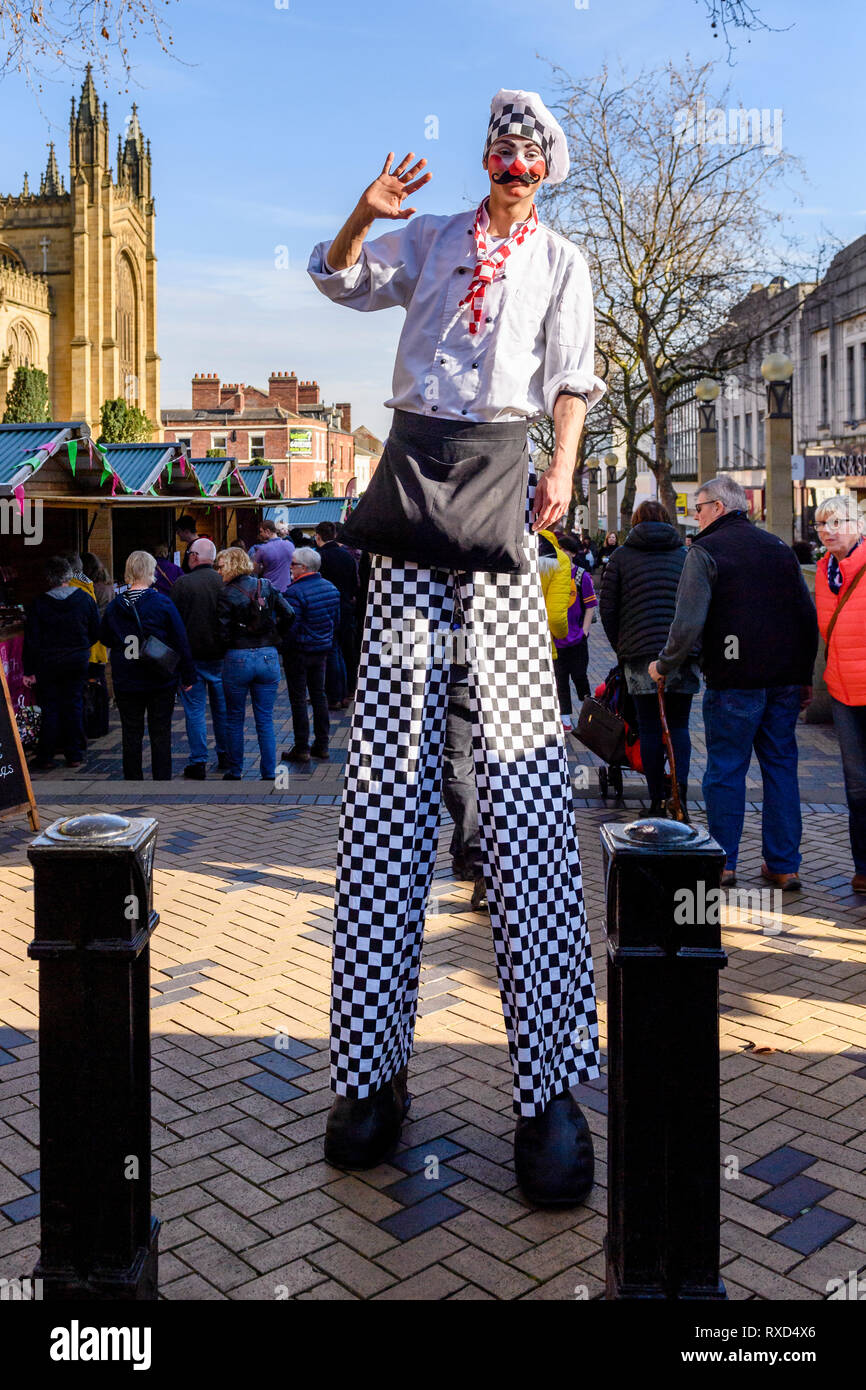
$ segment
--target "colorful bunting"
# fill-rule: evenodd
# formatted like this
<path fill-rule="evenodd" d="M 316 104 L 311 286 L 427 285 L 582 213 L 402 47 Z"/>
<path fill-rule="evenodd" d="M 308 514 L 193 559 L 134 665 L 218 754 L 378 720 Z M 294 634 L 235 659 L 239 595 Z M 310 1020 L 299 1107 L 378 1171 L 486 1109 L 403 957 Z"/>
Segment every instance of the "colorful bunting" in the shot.
<path fill-rule="evenodd" d="M 23 485 L 20 484 L 13 489 L 13 494 L 18 502 L 20 514 L 23 516 L 24 507 L 23 506 L 25 495 Z"/>
<path fill-rule="evenodd" d="M 73 477 L 75 477 L 76 471 L 76 464 L 78 445 L 76 440 L 70 439 L 67 444 L 69 463 Z"/>
<path fill-rule="evenodd" d="M 110 475 L 111 477 L 111 470 L 103 462 L 103 469 L 102 474 L 100 478 L 100 489 Z"/>

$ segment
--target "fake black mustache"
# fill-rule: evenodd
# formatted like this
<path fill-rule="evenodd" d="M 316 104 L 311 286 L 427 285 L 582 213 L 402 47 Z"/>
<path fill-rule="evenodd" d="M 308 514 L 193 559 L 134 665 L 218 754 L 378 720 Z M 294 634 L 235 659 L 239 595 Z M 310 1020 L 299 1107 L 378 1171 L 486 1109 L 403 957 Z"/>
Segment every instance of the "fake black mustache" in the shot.
<path fill-rule="evenodd" d="M 494 174 L 490 176 L 494 182 L 501 185 L 514 182 L 518 182 L 526 186 L 530 186 L 540 181 L 540 176 L 533 174 L 528 170 L 519 176 L 506 171 L 498 175 Z"/>

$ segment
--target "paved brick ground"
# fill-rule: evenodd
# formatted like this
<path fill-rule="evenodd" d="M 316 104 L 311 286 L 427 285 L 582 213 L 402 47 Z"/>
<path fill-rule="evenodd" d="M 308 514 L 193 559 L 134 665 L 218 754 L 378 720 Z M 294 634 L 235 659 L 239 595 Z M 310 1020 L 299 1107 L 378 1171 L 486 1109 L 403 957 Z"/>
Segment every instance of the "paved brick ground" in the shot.
<path fill-rule="evenodd" d="M 596 1139 L 598 1183 L 586 1207 L 558 1215 L 528 1208 L 513 1183 L 508 1066 L 487 920 L 468 910 L 468 885 L 452 882 L 444 832 L 423 964 L 422 1003 L 410 1083 L 415 1099 L 395 1162 L 364 1176 L 344 1176 L 321 1159 L 321 1139 L 328 1102 L 326 1031 L 336 809 L 325 805 L 281 809 L 266 798 L 256 806 L 137 804 L 160 818 L 155 894 L 161 917 L 153 948 L 154 1205 L 163 1222 L 161 1284 L 166 1299 L 376 1298 L 569 1299 L 600 1296 L 603 1282 L 605 1079 L 579 1094 Z M 725 1282 L 732 1298 L 826 1298 L 827 1281 L 866 1266 L 866 1019 L 866 905 L 837 897 L 842 817 L 826 812 L 809 818 L 804 870 L 808 889 L 786 900 L 783 923 L 754 919 L 725 929 L 730 961 L 722 976 L 722 1244 Z M 28 832 L 5 825 L 0 840 L 0 1276 L 24 1275 L 33 1266 L 38 1238 L 37 976 L 25 950 L 32 933 L 32 884 L 24 853 Z M 579 815 L 593 945 L 605 1019 L 602 881 L 598 826 L 610 813 L 584 809 Z M 740 882 L 755 883 L 760 860 L 757 816 L 749 813 Z M 40 808 L 46 821 L 81 805 L 44 799 Z"/>
<path fill-rule="evenodd" d="M 394 1163 L 350 1178 L 323 1162 L 320 1142 L 330 1097 L 327 1074 L 327 1003 L 337 812 L 347 720 L 335 729 L 335 759 L 273 788 L 259 783 L 121 783 L 113 734 L 83 773 L 54 773 L 36 779 L 42 820 L 101 806 L 159 817 L 155 899 L 162 918 L 153 943 L 154 1193 L 162 1226 L 161 1288 L 167 1299 L 567 1299 L 600 1297 L 604 1278 L 606 1077 L 578 1094 L 596 1139 L 598 1183 L 584 1209 L 551 1215 L 528 1208 L 514 1185 L 509 1072 L 487 918 L 468 910 L 469 886 L 452 881 L 444 827 L 423 962 L 422 1002 L 409 1084 L 415 1101 Z M 803 728 L 805 827 L 803 893 L 786 896 L 781 920 L 754 913 L 724 928 L 729 964 L 721 974 L 723 1115 L 720 1171 L 724 1278 L 732 1299 L 824 1299 L 829 1281 L 866 1268 L 866 901 L 849 893 L 850 862 L 833 730 Z M 32 935 L 32 882 L 25 852 L 29 831 L 0 822 L 0 1278 L 30 1273 L 38 1242 L 37 975 L 25 952 Z M 578 795 L 578 822 L 604 1029 L 605 964 L 600 823 L 637 813 Z M 739 872 L 742 887 L 760 887 L 760 830 L 757 803 L 749 810 Z M 593 628 L 593 675 L 600 680 L 610 658 Z M 696 709 L 696 766 L 703 754 Z M 290 742 L 283 704 L 281 743 Z"/>

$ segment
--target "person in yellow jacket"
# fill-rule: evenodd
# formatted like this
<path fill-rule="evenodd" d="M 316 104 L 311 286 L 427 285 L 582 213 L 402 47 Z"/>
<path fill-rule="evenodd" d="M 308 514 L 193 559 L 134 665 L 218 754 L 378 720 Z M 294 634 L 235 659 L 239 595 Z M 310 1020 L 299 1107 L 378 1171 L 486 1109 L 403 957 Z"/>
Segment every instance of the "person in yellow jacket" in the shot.
<path fill-rule="evenodd" d="M 108 700 L 106 674 L 108 658 L 108 651 L 105 645 L 98 641 L 91 648 L 88 674 L 85 689 L 85 727 L 90 729 L 87 738 L 94 739 L 108 732 Z M 69 584 L 86 592 L 96 603 L 101 618 L 105 605 L 98 602 L 94 582 L 84 570 L 82 557 L 78 552 L 68 551 L 61 556 L 70 564 L 73 572 Z M 88 699 L 87 685 L 95 682 L 106 694 L 96 693 L 92 699 Z M 101 713 L 89 716 L 88 709 L 95 703 Z"/>
<path fill-rule="evenodd" d="M 588 631 L 597 600 L 589 571 L 573 568 L 571 558 L 552 531 L 544 530 L 539 533 L 539 570 L 546 607 L 555 664 L 554 669 L 560 704 L 560 711 L 564 732 L 573 730 L 571 688 L 572 679 L 580 699 L 585 698 L 589 691 L 586 673 L 588 661 Z"/>

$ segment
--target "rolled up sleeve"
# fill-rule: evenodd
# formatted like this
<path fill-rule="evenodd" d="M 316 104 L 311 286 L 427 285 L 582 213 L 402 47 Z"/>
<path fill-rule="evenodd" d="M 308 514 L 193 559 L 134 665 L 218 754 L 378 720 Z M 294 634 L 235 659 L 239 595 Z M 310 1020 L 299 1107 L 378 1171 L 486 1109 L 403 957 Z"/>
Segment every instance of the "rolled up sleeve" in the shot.
<path fill-rule="evenodd" d="M 363 245 L 359 259 L 354 265 L 342 270 L 331 270 L 326 256 L 333 241 L 317 243 L 308 262 L 308 273 L 319 290 L 334 302 L 365 312 L 396 306 L 406 307 L 418 280 L 426 247 L 435 230 L 429 224 L 436 219 L 421 216 L 399 228 Z"/>
<path fill-rule="evenodd" d="M 552 416 L 557 397 L 563 391 L 585 395 L 588 410 L 599 400 L 606 390 L 605 384 L 595 373 L 595 343 L 592 289 L 587 263 L 576 247 L 571 249 L 562 279 L 556 289 L 545 325 L 546 339 L 543 391 L 546 411 Z"/>

